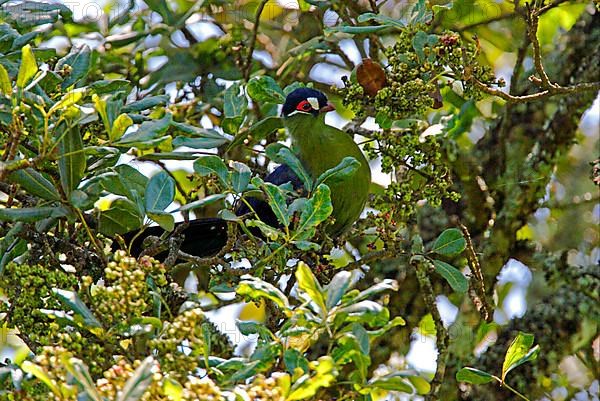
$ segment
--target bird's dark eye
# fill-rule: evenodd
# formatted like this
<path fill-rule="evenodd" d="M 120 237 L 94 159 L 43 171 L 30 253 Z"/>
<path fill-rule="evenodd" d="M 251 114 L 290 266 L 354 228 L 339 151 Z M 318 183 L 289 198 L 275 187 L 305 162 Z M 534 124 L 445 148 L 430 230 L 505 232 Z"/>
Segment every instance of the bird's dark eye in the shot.
<path fill-rule="evenodd" d="M 312 108 L 311 104 L 307 101 L 309 100 L 304 100 L 300 102 L 296 108 L 297 110 L 302 111 L 310 111 Z"/>

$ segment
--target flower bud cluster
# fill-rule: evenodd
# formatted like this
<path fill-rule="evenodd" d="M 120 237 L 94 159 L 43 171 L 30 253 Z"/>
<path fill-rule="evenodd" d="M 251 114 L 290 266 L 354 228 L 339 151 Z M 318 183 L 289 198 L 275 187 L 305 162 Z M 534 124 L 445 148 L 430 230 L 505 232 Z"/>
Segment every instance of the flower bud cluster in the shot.
<path fill-rule="evenodd" d="M 251 400 L 270 401 L 285 401 L 286 395 L 278 382 L 280 378 L 288 375 L 285 373 L 277 372 L 268 377 L 260 374 L 254 377 L 253 381 L 245 386 L 240 386 L 247 394 Z"/>

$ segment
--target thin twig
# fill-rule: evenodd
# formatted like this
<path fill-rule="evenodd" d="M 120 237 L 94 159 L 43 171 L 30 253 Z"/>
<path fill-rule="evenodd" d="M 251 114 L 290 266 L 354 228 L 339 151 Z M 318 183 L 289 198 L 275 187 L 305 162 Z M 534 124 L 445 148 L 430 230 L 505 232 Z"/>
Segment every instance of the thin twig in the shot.
<path fill-rule="evenodd" d="M 484 278 L 479 261 L 474 248 L 469 231 L 466 226 L 457 220 L 457 224 L 461 230 L 466 242 L 467 260 L 471 271 L 473 275 L 469 281 L 470 290 L 469 293 L 482 318 L 487 322 L 491 322 L 493 319 L 493 309 L 488 301 L 486 294 L 484 282 Z"/>
<path fill-rule="evenodd" d="M 489 19 L 476 22 L 456 29 L 457 32 L 463 32 L 480 26 L 489 24 L 495 22 L 496 22 L 515 17 L 516 15 L 515 13 L 511 13 L 509 14 L 502 14 L 498 16 Z"/>
<path fill-rule="evenodd" d="M 262 0 L 257 9 L 253 28 L 252 33 L 250 39 L 247 58 L 244 67 L 244 80 L 248 81 L 250 77 L 253 57 L 253 53 L 255 48 L 260 22 L 261 15 L 265 7 L 269 0 Z"/>
<path fill-rule="evenodd" d="M 412 257 L 411 263 L 415 268 L 416 274 L 425 303 L 433 319 L 436 330 L 436 346 L 438 351 L 436 372 L 433 379 L 430 384 L 430 391 L 425 397 L 425 401 L 434 401 L 438 400 L 438 394 L 444 380 L 448 351 L 448 347 L 449 337 L 448 332 L 444 326 L 442 319 L 436 304 L 433 288 L 428 276 L 428 269 L 427 262 L 421 257 Z"/>

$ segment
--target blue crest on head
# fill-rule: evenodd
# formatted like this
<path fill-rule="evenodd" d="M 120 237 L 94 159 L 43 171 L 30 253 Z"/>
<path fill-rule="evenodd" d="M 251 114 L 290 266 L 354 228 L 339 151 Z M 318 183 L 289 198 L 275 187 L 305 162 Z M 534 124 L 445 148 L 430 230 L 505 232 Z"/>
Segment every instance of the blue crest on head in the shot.
<path fill-rule="evenodd" d="M 319 109 L 327 106 L 328 102 L 327 97 L 321 92 L 317 90 L 310 88 L 303 87 L 296 89 L 288 94 L 282 110 L 282 114 L 285 118 L 295 111 L 297 111 L 297 107 L 301 102 L 310 98 L 317 98 L 319 105 Z M 314 110 L 314 109 L 309 112 L 315 116 L 319 115 L 319 110 Z"/>

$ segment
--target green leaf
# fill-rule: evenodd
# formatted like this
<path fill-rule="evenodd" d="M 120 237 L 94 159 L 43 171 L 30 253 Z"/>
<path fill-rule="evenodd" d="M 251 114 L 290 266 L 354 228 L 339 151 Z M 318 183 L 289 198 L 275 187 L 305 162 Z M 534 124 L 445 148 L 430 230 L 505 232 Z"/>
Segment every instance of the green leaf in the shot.
<path fill-rule="evenodd" d="M 100 212 L 98 229 L 102 233 L 108 236 L 113 236 L 116 234 L 122 234 L 139 228 L 142 224 L 142 217 L 135 203 L 128 199 L 116 199 L 111 205 L 109 209 Z"/>
<path fill-rule="evenodd" d="M 102 397 L 98 394 L 94 381 L 91 377 L 89 370 L 85 363 L 79 359 L 62 355 L 61 360 L 62 364 L 73 377 L 77 383 L 79 383 L 84 390 L 85 394 L 93 401 L 103 401 Z"/>
<path fill-rule="evenodd" d="M 390 17 L 380 14 L 369 13 L 365 13 L 358 16 L 357 21 L 361 23 L 371 20 L 377 21 L 383 25 L 392 26 L 401 29 L 405 28 L 406 24 L 399 20 L 394 19 Z"/>
<path fill-rule="evenodd" d="M 136 401 L 141 398 L 152 383 L 153 374 L 153 370 L 155 363 L 154 359 L 151 356 L 146 358 L 134 372 L 123 388 L 116 400 L 119 401 Z"/>
<path fill-rule="evenodd" d="M 266 183 L 262 186 L 267 196 L 268 201 L 269 205 L 276 217 L 280 224 L 285 227 L 288 227 L 290 223 L 286 201 L 286 199 L 281 188 L 277 186 L 270 183 Z"/>
<path fill-rule="evenodd" d="M 252 299 L 258 299 L 265 298 L 270 300 L 285 311 L 289 311 L 290 307 L 288 299 L 283 293 L 283 292 L 271 284 L 261 280 L 261 279 L 248 275 L 244 275 L 236 290 L 237 295 L 247 296 Z"/>
<path fill-rule="evenodd" d="M 409 394 L 413 394 L 413 388 L 407 383 L 405 378 L 397 376 L 390 376 L 392 375 L 382 377 L 372 380 L 367 384 L 366 388 L 373 388 L 390 391 L 396 391 L 403 392 Z"/>
<path fill-rule="evenodd" d="M 324 184 L 320 184 L 314 192 L 312 197 L 310 198 L 301 214 L 297 230 L 298 233 L 308 233 L 312 236 L 311 230 L 324 221 L 330 216 L 333 210 L 330 195 L 330 190 L 328 186 Z M 301 234 L 301 238 L 297 239 L 306 239 L 306 237 Z"/>
<path fill-rule="evenodd" d="M 34 207 L 32 208 L 0 208 L 0 221 L 31 223 L 48 218 L 57 218 L 66 216 L 68 212 L 64 207 Z"/>
<path fill-rule="evenodd" d="M 277 116 L 269 116 L 255 123 L 246 131 L 236 136 L 227 149 L 230 149 L 243 143 L 247 138 L 254 142 L 257 142 L 267 137 L 267 135 L 278 129 L 283 128 L 283 122 L 281 118 Z"/>
<path fill-rule="evenodd" d="M 193 164 L 194 171 L 201 176 L 206 176 L 210 174 L 215 174 L 220 180 L 223 185 L 227 187 L 228 185 L 228 171 L 227 167 L 221 158 L 217 156 L 206 156 L 197 159 Z"/>
<path fill-rule="evenodd" d="M 166 105 L 170 99 L 169 95 L 160 95 L 158 96 L 150 96 L 145 98 L 128 104 L 123 106 L 122 111 L 124 113 L 135 113 L 154 108 L 160 105 Z"/>
<path fill-rule="evenodd" d="M 155 211 L 148 211 L 147 214 L 149 218 L 158 224 L 162 228 L 167 231 L 173 231 L 175 225 L 174 218 L 171 214 L 165 212 Z"/>
<path fill-rule="evenodd" d="M 392 127 L 394 120 L 392 120 L 386 113 L 379 111 L 376 116 L 375 121 L 382 129 L 389 129 Z"/>
<path fill-rule="evenodd" d="M 233 135 L 237 135 L 238 131 L 240 127 L 243 122 L 244 118 L 243 116 L 238 116 L 234 117 L 228 117 L 224 118 L 221 122 L 221 126 L 224 131 L 228 134 Z"/>
<path fill-rule="evenodd" d="M 385 29 L 389 28 L 389 25 L 366 26 L 355 26 L 341 25 L 330 28 L 326 28 L 325 33 L 339 32 L 351 34 L 368 34 L 378 32 Z"/>
<path fill-rule="evenodd" d="M 30 44 L 23 46 L 21 53 L 21 63 L 18 74 L 17 79 L 17 87 L 22 90 L 33 77 L 34 77 L 38 70 L 38 67 L 32 50 Z"/>
<path fill-rule="evenodd" d="M 133 125 L 133 120 L 126 114 L 120 114 L 113 123 L 110 133 L 109 138 L 111 141 L 115 141 L 119 140 L 130 126 Z"/>
<path fill-rule="evenodd" d="M 427 4 L 425 0 L 419 0 L 415 5 L 411 11 L 410 22 L 411 25 L 424 24 L 428 24 L 433 17 L 433 13 L 427 8 Z"/>
<path fill-rule="evenodd" d="M 77 315 L 83 318 L 84 323 L 88 326 L 100 328 L 103 326 L 101 324 L 92 312 L 81 300 L 78 296 L 76 292 L 63 290 L 56 288 L 51 289 L 55 295 L 63 304 L 67 306 Z"/>
<path fill-rule="evenodd" d="M 246 226 L 250 227 L 254 227 L 258 228 L 265 237 L 272 241 L 276 241 L 279 237 L 283 237 L 283 233 L 279 230 L 265 223 L 260 220 L 246 220 Z"/>
<path fill-rule="evenodd" d="M 0 63 L 0 94 L 5 94 L 3 95 L 11 96 L 12 94 L 12 84 L 7 71 Z"/>
<path fill-rule="evenodd" d="M 456 380 L 459 382 L 464 382 L 472 384 L 485 384 L 490 382 L 494 380 L 494 377 L 490 374 L 484 371 L 469 367 L 464 367 L 456 373 Z"/>
<path fill-rule="evenodd" d="M 300 368 L 305 372 L 303 373 L 308 373 L 309 369 L 309 365 L 307 359 L 297 350 L 292 348 L 288 348 L 284 353 L 283 358 L 287 371 L 294 376 L 296 368 Z"/>
<path fill-rule="evenodd" d="M 172 144 L 174 148 L 182 146 L 188 147 L 196 149 L 209 149 L 216 148 L 228 142 L 228 139 L 222 136 L 217 138 L 203 137 L 192 138 L 179 136 L 173 139 Z"/>
<path fill-rule="evenodd" d="M 239 162 L 234 161 L 230 163 L 233 170 L 231 177 L 231 181 L 234 191 L 240 193 L 247 189 L 251 176 L 251 171 L 249 167 L 244 164 Z"/>
<path fill-rule="evenodd" d="M 52 379 L 46 374 L 42 368 L 35 364 L 29 361 L 24 361 L 20 367 L 24 372 L 32 375 L 38 379 L 47 386 L 58 399 L 62 399 L 63 397 L 60 390 Z"/>
<path fill-rule="evenodd" d="M 187 211 L 202 208 L 215 203 L 226 198 L 226 194 L 213 194 L 198 200 L 191 202 L 180 207 L 177 211 Z"/>
<path fill-rule="evenodd" d="M 295 154 L 294 155 L 290 149 L 280 144 L 273 144 L 266 147 L 266 155 L 273 161 L 280 164 L 284 164 L 288 166 L 304 184 L 304 188 L 310 193 L 313 187 L 312 178 L 308 172 L 304 168 L 302 164 Z"/>
<path fill-rule="evenodd" d="M 519 332 L 516 338 L 512 342 L 507 351 L 504 360 L 502 368 L 502 381 L 504 382 L 506 375 L 515 368 L 525 363 L 536 359 L 540 351 L 539 344 L 532 348 L 531 347 L 534 341 L 534 335 L 529 333 Z"/>
<path fill-rule="evenodd" d="M 60 195 L 52 183 L 42 175 L 42 174 L 31 168 L 18 170 L 10 174 L 8 178 L 12 182 L 18 184 L 26 191 L 30 194 L 46 200 L 55 201 L 60 200 Z"/>
<path fill-rule="evenodd" d="M 300 240 L 298 241 L 292 241 L 293 244 L 299 249 L 305 251 L 317 251 L 321 249 L 321 245 L 320 245 L 316 243 L 304 240 Z"/>
<path fill-rule="evenodd" d="M 72 47 L 70 53 L 58 61 L 55 68 L 55 71 L 65 70 L 69 72 L 64 79 L 61 85 L 63 90 L 67 88 L 88 76 L 89 71 L 91 67 L 91 50 L 89 46 L 85 45 L 79 48 L 75 47 Z M 64 69 L 68 66 L 68 69 Z"/>
<path fill-rule="evenodd" d="M 327 170 L 320 175 L 317 180 L 315 186 L 325 183 L 329 185 L 342 181 L 352 176 L 360 167 L 361 163 L 353 157 L 345 157 L 338 165 L 332 168 Z"/>
<path fill-rule="evenodd" d="M 121 91 L 128 91 L 130 84 L 129 80 L 119 79 L 112 80 L 103 80 L 95 81 L 88 86 L 97 94 L 115 93 Z"/>
<path fill-rule="evenodd" d="M 290 393 L 286 399 L 286 401 L 292 401 L 310 399 L 314 396 L 321 387 L 328 387 L 335 383 L 335 379 L 337 375 L 337 371 L 333 359 L 329 356 L 322 356 L 317 361 L 313 361 L 312 364 L 315 365 L 315 372 L 313 376 L 305 375 L 296 381 L 292 387 Z"/>
<path fill-rule="evenodd" d="M 360 350 L 363 354 L 369 356 L 370 352 L 369 334 L 362 325 L 355 323 L 352 326 L 352 333 L 356 340 Z"/>
<path fill-rule="evenodd" d="M 140 125 L 137 131 L 130 133 L 121 137 L 114 145 L 125 146 L 129 147 L 134 146 L 143 149 L 149 149 L 154 147 L 157 145 L 157 141 L 161 141 L 165 140 L 165 134 L 170 126 L 172 121 L 172 114 L 166 114 L 162 119 L 144 122 Z"/>
<path fill-rule="evenodd" d="M 63 97 L 50 108 L 48 112 L 49 116 L 53 114 L 59 110 L 65 109 L 79 102 L 83 97 L 87 90 L 86 88 L 79 88 L 71 91 L 63 95 Z"/>
<path fill-rule="evenodd" d="M 158 211 L 163 211 L 173 202 L 175 194 L 175 180 L 165 171 L 161 171 L 150 178 L 145 190 L 145 206 L 147 211 L 155 212 Z"/>
<path fill-rule="evenodd" d="M 57 126 L 60 137 L 58 146 L 59 154 L 58 164 L 61 184 L 64 191 L 68 196 L 72 190 L 76 189 L 84 175 L 86 167 L 86 162 L 85 153 L 83 149 L 83 140 L 78 125 L 67 126 L 67 124 L 62 123 Z M 60 133 L 60 129 L 65 130 Z"/>
<path fill-rule="evenodd" d="M 468 289 L 468 282 L 465 276 L 457 269 L 453 266 L 445 262 L 438 260 L 432 260 L 436 271 L 439 274 L 447 281 L 454 291 L 462 293 L 466 292 Z"/>
<path fill-rule="evenodd" d="M 397 291 L 399 287 L 397 281 L 392 279 L 385 279 L 380 282 L 360 292 L 356 297 L 352 298 L 352 302 L 356 302 L 361 301 L 373 296 L 382 292 L 391 290 L 392 291 Z M 350 302 L 344 302 L 344 305 L 346 305 Z"/>
<path fill-rule="evenodd" d="M 299 290 L 307 294 L 310 299 L 317 305 L 320 311 L 323 316 L 327 313 L 327 309 L 324 296 L 324 292 L 316 278 L 308 266 L 303 262 L 299 262 L 295 275 L 298 283 Z"/>
<path fill-rule="evenodd" d="M 240 95 L 240 85 L 241 84 L 237 83 L 232 85 L 225 91 L 224 96 L 224 111 L 225 117 L 233 118 L 234 117 L 243 116 L 247 108 L 247 100 L 243 94 Z"/>
<path fill-rule="evenodd" d="M 255 322 L 249 321 L 241 321 L 237 320 L 236 324 L 242 334 L 247 336 L 253 334 L 258 334 L 261 339 L 266 340 L 270 340 L 276 338 L 271 331 L 263 324 Z"/>
<path fill-rule="evenodd" d="M 431 252 L 446 256 L 452 256 L 460 254 L 466 247 L 466 242 L 462 233 L 459 229 L 454 228 L 448 229 L 441 233 L 439 237 L 436 240 L 432 248 Z"/>
<path fill-rule="evenodd" d="M 327 293 L 326 306 L 328 310 L 332 308 L 338 304 L 349 287 L 351 283 L 352 273 L 345 271 L 340 271 L 332 278 L 330 282 L 325 288 Z"/>
<path fill-rule="evenodd" d="M 262 77 L 255 78 L 249 81 L 247 85 L 247 91 L 249 96 L 255 101 L 262 103 L 270 103 L 281 104 L 285 102 L 285 96 L 282 89 L 279 86 L 274 79 L 269 76 L 260 76 Z"/>

